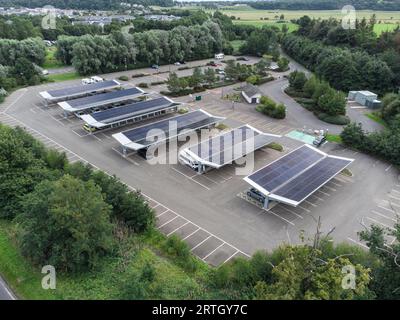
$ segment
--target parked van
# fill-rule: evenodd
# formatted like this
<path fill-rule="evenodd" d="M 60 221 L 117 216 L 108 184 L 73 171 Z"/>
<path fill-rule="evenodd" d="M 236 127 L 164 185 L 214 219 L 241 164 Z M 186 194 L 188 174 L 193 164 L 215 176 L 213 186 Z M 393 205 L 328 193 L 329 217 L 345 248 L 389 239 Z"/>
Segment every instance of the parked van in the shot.
<path fill-rule="evenodd" d="M 215 54 L 215 59 L 219 59 L 218 60 L 224 59 L 224 54 L 222 53 L 217 53 L 219 54 Z"/>
<path fill-rule="evenodd" d="M 89 78 L 86 78 L 82 79 L 82 84 L 85 85 L 94 83 L 95 82 L 91 79 Z"/>
<path fill-rule="evenodd" d="M 103 82 L 104 80 L 104 79 L 98 76 L 94 76 L 90 78 L 93 82 L 94 83 Z"/>

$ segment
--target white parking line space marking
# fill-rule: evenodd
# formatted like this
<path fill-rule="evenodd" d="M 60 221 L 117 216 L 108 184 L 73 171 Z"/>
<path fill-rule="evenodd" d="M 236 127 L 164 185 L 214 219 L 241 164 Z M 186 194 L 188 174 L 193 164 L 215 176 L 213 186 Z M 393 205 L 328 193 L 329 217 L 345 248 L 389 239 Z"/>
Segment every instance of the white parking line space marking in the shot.
<path fill-rule="evenodd" d="M 212 235 L 210 235 L 205 239 L 203 240 L 191 249 L 190 251 L 192 251 L 198 247 L 212 237 Z"/>
<path fill-rule="evenodd" d="M 334 182 L 332 180 L 328 182 L 338 187 L 342 187 L 342 185 Z"/>
<path fill-rule="evenodd" d="M 381 225 L 384 226 L 384 227 L 389 229 L 395 231 L 395 228 L 394 228 L 383 223 L 378 221 L 377 220 L 367 216 L 366 219 L 367 219 L 373 222 Z"/>
<path fill-rule="evenodd" d="M 374 210 L 371 210 L 371 212 L 380 216 L 389 220 L 394 221 L 392 222 L 397 222 L 397 220 L 393 218 L 387 216 Z"/>
<path fill-rule="evenodd" d="M 319 206 L 307 200 L 305 200 L 303 201 L 309 204 L 314 207 L 318 207 Z"/>
<path fill-rule="evenodd" d="M 392 168 L 392 164 L 391 164 L 384 170 L 387 172 Z"/>
<path fill-rule="evenodd" d="M 210 188 L 197 181 L 193 179 L 194 176 L 191 177 L 173 167 L 171 167 L 172 169 L 173 170 L 179 174 L 180 174 L 184 176 L 188 179 L 196 183 L 204 188 L 208 190 L 210 190 Z M 196 174 L 195 176 L 197 176 Z"/>
<path fill-rule="evenodd" d="M 310 210 L 300 205 L 296 206 L 299 208 L 300 208 L 309 213 L 312 212 Z"/>
<path fill-rule="evenodd" d="M 187 222 L 178 227 L 169 233 L 168 232 L 167 237 L 169 236 L 183 227 L 189 224 L 190 223 L 188 220 Z"/>
<path fill-rule="evenodd" d="M 221 244 L 216 248 L 209 253 L 201 259 L 204 261 L 211 255 L 223 246 L 226 244 L 224 243 Z"/>
<path fill-rule="evenodd" d="M 304 219 L 304 217 L 287 208 L 287 207 L 283 205 L 279 207 L 282 208 L 288 212 L 291 213 L 297 217 L 301 219 Z"/>
<path fill-rule="evenodd" d="M 198 227 L 197 229 L 182 239 L 182 240 L 186 240 L 187 239 L 196 233 L 200 230 L 202 229 Z"/>
<path fill-rule="evenodd" d="M 327 193 L 322 191 L 320 189 L 315 192 L 317 192 L 321 193 L 327 196 L 329 196 L 331 195 Z"/>
<path fill-rule="evenodd" d="M 290 225 L 294 226 L 296 225 L 292 222 L 288 220 L 277 214 L 270 209 L 271 210 L 263 210 L 264 212 L 273 214 L 273 215 L 286 222 L 287 223 L 292 224 Z"/>
<path fill-rule="evenodd" d="M 393 210 L 382 206 L 377 206 L 380 208 L 393 213 L 397 213 Z"/>
<path fill-rule="evenodd" d="M 396 200 L 400 200 L 400 197 L 394 196 L 390 194 L 389 193 L 389 198 L 395 199 Z"/>
<path fill-rule="evenodd" d="M 224 264 L 230 260 L 237 254 L 240 252 L 238 251 L 236 251 L 236 252 L 226 259 L 222 264 Z"/>
<path fill-rule="evenodd" d="M 349 237 L 347 239 L 356 244 L 366 249 L 368 249 L 370 248 L 366 245 L 360 242 Z"/>
<path fill-rule="evenodd" d="M 166 209 L 166 210 L 157 215 L 156 214 L 156 218 L 158 218 L 170 210 L 168 209 Z"/>
<path fill-rule="evenodd" d="M 159 229 L 173 221 L 179 217 L 177 216 L 175 216 L 175 217 L 169 220 L 163 224 L 157 227 L 157 229 Z"/>

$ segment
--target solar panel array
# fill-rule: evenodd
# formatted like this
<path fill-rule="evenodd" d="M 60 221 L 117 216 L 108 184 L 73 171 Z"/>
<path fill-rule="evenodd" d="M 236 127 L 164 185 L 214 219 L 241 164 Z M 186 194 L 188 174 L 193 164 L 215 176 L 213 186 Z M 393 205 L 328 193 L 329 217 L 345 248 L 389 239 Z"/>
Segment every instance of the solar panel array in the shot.
<path fill-rule="evenodd" d="M 244 156 L 249 153 L 262 147 L 276 139 L 276 137 L 263 134 L 260 133 L 247 126 L 242 126 L 221 135 L 209 139 L 189 148 L 190 151 L 203 160 L 209 162 L 222 166 Z"/>
<path fill-rule="evenodd" d="M 114 80 L 108 80 L 106 81 L 101 82 L 85 85 L 83 85 L 66 88 L 48 91 L 48 92 L 51 96 L 55 98 L 60 97 L 65 97 L 82 93 L 89 92 L 93 92 L 111 87 L 114 87 L 120 84 Z"/>
<path fill-rule="evenodd" d="M 305 145 L 261 169 L 246 178 L 252 185 L 261 188 L 269 193 L 270 198 L 278 200 L 288 199 L 291 204 L 298 204 L 340 172 L 354 160 L 329 156 L 326 154 L 318 151 L 312 147 Z"/>
<path fill-rule="evenodd" d="M 350 160 L 334 158 L 328 156 L 328 157 L 320 161 L 308 170 L 302 173 L 288 183 L 274 191 L 273 194 L 299 202 L 308 197 L 308 195 L 312 193 L 332 178 L 351 162 Z"/>
<path fill-rule="evenodd" d="M 142 91 L 141 91 L 137 88 L 130 88 L 128 89 L 120 90 L 104 93 L 91 96 L 72 100 L 68 101 L 69 106 L 76 109 L 82 109 L 89 105 L 100 102 L 104 101 L 105 102 L 116 99 L 127 97 L 134 95 L 140 94 Z"/>
<path fill-rule="evenodd" d="M 121 133 L 131 141 L 144 146 L 148 146 L 154 143 L 154 141 L 148 140 L 154 136 L 148 136 L 149 131 L 155 129 L 160 130 L 165 133 L 166 140 L 175 132 L 180 133 L 184 130 L 193 130 L 205 127 L 221 120 L 220 118 L 210 116 L 203 112 L 199 110 L 164 120 L 146 125 L 141 127 L 135 128 Z"/>
<path fill-rule="evenodd" d="M 174 104 L 170 100 L 164 97 L 143 101 L 103 111 L 96 112 L 90 115 L 98 122 L 108 123 L 135 116 L 136 115 L 144 114 L 150 112 L 154 112 L 165 109 L 165 108 Z"/>
<path fill-rule="evenodd" d="M 267 190 L 271 192 L 278 187 L 291 178 L 298 174 L 317 161 L 323 158 L 324 155 L 311 149 L 306 146 L 302 146 L 302 147 L 294 151 L 247 177 Z"/>

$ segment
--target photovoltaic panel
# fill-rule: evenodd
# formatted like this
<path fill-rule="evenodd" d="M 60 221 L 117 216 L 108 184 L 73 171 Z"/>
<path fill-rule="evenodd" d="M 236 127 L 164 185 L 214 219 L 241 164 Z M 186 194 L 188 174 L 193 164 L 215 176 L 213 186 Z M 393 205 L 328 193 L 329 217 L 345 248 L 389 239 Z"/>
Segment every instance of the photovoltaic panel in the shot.
<path fill-rule="evenodd" d="M 283 157 L 250 175 L 247 179 L 251 180 L 258 185 L 259 185 L 265 190 L 272 192 L 272 191 L 297 175 L 307 168 L 324 158 L 324 154 L 314 150 L 314 149 L 304 145 Z"/>
<path fill-rule="evenodd" d="M 208 139 L 194 146 L 190 147 L 188 151 L 198 158 L 205 162 L 216 165 L 217 167 L 229 163 L 246 155 L 274 141 L 279 136 L 263 134 L 248 126 L 243 126 L 230 131 Z"/>
<path fill-rule="evenodd" d="M 100 90 L 106 89 L 110 87 L 114 87 L 120 85 L 117 81 L 113 80 L 108 80 L 106 81 L 100 82 L 92 84 L 75 86 L 66 88 L 47 91 L 47 92 L 50 96 L 54 98 L 61 97 L 65 97 L 72 96 L 87 92 L 94 92 Z"/>
<path fill-rule="evenodd" d="M 161 138 L 157 135 L 161 132 L 164 134 L 163 141 L 167 140 L 174 136 L 209 126 L 225 119 L 220 117 L 214 117 L 201 110 L 197 110 L 186 114 L 174 117 L 129 130 L 128 131 L 117 133 L 112 136 L 127 148 L 136 149 L 136 150 L 147 147 L 162 140 L 154 141 L 151 138 Z M 151 130 L 157 130 L 150 135 Z"/>
<path fill-rule="evenodd" d="M 96 121 L 105 123 L 127 118 L 136 115 L 159 110 L 173 104 L 174 102 L 164 97 L 143 101 L 115 108 L 103 111 L 93 113 L 91 115 Z"/>
<path fill-rule="evenodd" d="M 127 97 L 134 95 L 136 95 L 142 93 L 142 91 L 137 88 L 128 88 L 130 89 L 118 90 L 114 91 L 95 95 L 87 97 L 81 98 L 76 99 L 68 101 L 68 105 L 73 108 L 78 110 L 87 106 L 90 105 L 104 101 L 105 102 L 116 99 Z"/>
<path fill-rule="evenodd" d="M 277 189 L 270 195 L 271 199 L 275 196 L 286 198 L 299 203 L 326 183 L 344 169 L 348 165 L 352 162 L 352 160 L 333 157 L 328 156 L 317 163 L 309 169 L 302 173 L 292 180 Z"/>

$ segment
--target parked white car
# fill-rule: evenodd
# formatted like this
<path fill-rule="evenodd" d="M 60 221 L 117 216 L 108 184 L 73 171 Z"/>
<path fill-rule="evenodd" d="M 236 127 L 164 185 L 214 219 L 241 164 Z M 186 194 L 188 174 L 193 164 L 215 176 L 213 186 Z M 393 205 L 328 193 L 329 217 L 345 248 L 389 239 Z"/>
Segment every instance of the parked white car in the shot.
<path fill-rule="evenodd" d="M 91 79 L 89 78 L 86 78 L 82 79 L 82 84 L 85 85 L 94 83 L 95 82 Z"/>
<path fill-rule="evenodd" d="M 90 78 L 86 78 L 82 79 L 82 84 L 84 85 L 96 83 L 104 81 L 104 79 L 98 76 L 94 76 Z"/>

